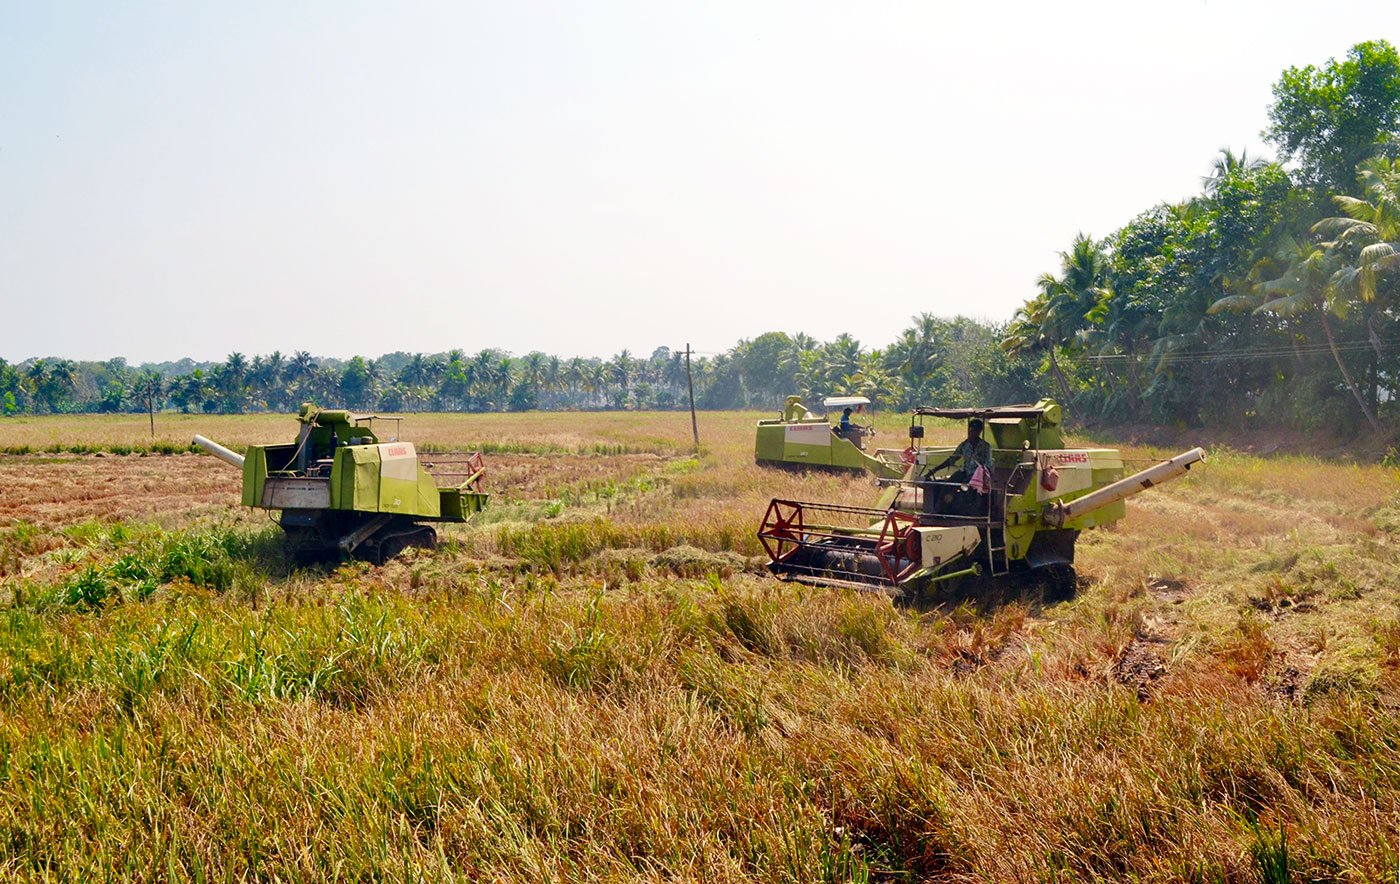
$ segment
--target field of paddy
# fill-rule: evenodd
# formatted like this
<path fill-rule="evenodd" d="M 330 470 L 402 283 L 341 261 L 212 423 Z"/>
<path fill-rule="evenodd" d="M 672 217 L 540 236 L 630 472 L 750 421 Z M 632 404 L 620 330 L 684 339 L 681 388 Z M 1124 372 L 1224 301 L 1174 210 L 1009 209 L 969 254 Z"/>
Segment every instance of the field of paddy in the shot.
<path fill-rule="evenodd" d="M 402 435 L 426 450 L 484 450 L 492 503 L 472 524 L 447 528 L 437 551 L 413 551 L 379 569 L 359 562 L 301 568 L 287 558 L 266 513 L 238 507 L 239 473 L 214 458 L 185 452 L 194 432 L 236 447 L 292 439 L 292 417 L 157 415 L 154 439 L 144 416 L 0 418 L 0 560 L 0 875 L 31 880 L 503 880 L 1394 881 L 1400 819 L 1400 477 L 1393 468 L 1298 456 L 1256 456 L 1220 447 L 1187 477 L 1130 500 L 1124 522 L 1080 539 L 1076 596 L 1051 604 L 1031 589 L 963 593 L 911 610 L 877 595 L 780 583 L 764 573 L 755 531 L 770 497 L 871 505 L 878 491 L 869 477 L 777 472 L 753 464 L 753 413 L 701 413 L 698 455 L 686 413 L 408 415 Z M 1122 449 L 1133 467 L 1175 452 L 1139 443 Z M 902 418 L 881 416 L 877 443 L 902 445 Z M 960 430 L 947 426 L 929 438 L 951 443 Z"/>

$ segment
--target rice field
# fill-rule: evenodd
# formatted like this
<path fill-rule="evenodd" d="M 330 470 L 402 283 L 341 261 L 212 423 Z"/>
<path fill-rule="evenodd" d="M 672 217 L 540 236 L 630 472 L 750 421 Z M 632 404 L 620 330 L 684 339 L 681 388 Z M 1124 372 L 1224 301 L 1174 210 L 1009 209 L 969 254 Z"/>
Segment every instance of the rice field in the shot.
<path fill-rule="evenodd" d="M 158 416 L 154 441 L 144 416 L 0 419 L 0 576 L 0 875 L 17 880 L 1375 881 L 1395 879 L 1400 819 L 1400 479 L 1393 468 L 1296 456 L 1261 457 L 1219 447 L 1188 477 L 1130 501 L 1127 520 L 1080 540 L 1078 593 L 1053 604 L 1027 590 L 952 597 L 925 610 L 896 608 L 881 596 L 780 583 L 764 574 L 754 531 L 771 496 L 870 505 L 877 491 L 868 477 L 766 471 L 751 461 L 754 414 L 702 413 L 696 454 L 686 413 L 410 415 L 403 435 L 426 449 L 486 451 L 492 504 L 472 525 L 448 528 L 437 551 L 411 551 L 379 569 L 359 562 L 298 568 L 263 513 L 237 507 L 238 473 L 213 458 L 184 452 L 195 431 L 236 447 L 291 437 L 288 416 Z M 879 443 L 900 441 L 900 417 L 881 417 Z M 1171 452 L 1138 444 L 1123 451 L 1136 464 Z"/>

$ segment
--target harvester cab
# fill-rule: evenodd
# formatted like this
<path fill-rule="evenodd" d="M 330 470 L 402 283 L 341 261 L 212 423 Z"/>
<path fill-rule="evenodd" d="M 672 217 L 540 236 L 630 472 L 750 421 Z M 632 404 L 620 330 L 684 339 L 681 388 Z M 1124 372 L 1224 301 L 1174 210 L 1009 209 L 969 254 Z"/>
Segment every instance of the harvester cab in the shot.
<path fill-rule="evenodd" d="M 897 479 L 888 479 L 876 507 L 868 508 L 772 499 L 758 535 L 770 558 L 769 569 L 779 577 L 811 583 L 880 589 L 901 597 L 910 598 L 935 585 L 978 575 L 1000 577 L 1016 573 L 1039 572 L 1061 593 L 1073 585 L 1074 546 L 1080 532 L 1124 518 L 1126 498 L 1183 474 L 1206 455 L 1198 447 L 1124 479 L 1122 457 L 1116 449 L 1066 449 L 1062 435 L 1060 406 L 1048 398 L 1032 405 L 961 409 L 917 408 L 911 418 L 907 470 Z M 973 431 L 958 448 L 922 446 L 925 417 L 981 424 L 985 447 Z"/>
<path fill-rule="evenodd" d="M 408 546 L 433 547 L 437 531 L 422 522 L 465 522 L 483 508 L 489 496 L 483 491 L 484 463 L 479 453 L 420 457 L 413 443 L 399 440 L 400 419 L 303 405 L 297 417 L 300 427 L 296 441 L 278 445 L 249 446 L 244 456 L 197 435 L 193 443 L 243 471 L 242 504 L 281 512 L 278 521 L 295 552 L 305 554 L 344 553 L 381 563 Z M 393 426 L 393 434 L 382 442 L 376 429 L 385 425 Z"/>
<path fill-rule="evenodd" d="M 870 398 L 863 396 L 832 396 L 822 400 L 823 413 L 817 416 L 796 396 L 789 396 L 780 418 L 759 421 L 756 429 L 755 462 L 761 465 L 795 469 L 867 471 L 881 478 L 897 479 L 905 472 L 900 449 L 869 448 L 875 434 Z"/>

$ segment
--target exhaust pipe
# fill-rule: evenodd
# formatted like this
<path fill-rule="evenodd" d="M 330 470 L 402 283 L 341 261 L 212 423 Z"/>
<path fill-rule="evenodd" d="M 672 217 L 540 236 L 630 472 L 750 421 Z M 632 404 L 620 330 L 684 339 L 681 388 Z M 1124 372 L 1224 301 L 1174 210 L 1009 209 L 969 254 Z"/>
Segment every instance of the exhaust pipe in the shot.
<path fill-rule="evenodd" d="M 244 465 L 245 457 L 201 435 L 195 435 L 192 440 L 193 444 L 233 466 L 241 469 Z"/>
<path fill-rule="evenodd" d="M 1161 463 L 1119 480 L 1093 492 L 1067 503 L 1055 501 L 1045 507 L 1042 518 L 1045 523 L 1057 528 L 1062 528 L 1065 522 L 1142 492 L 1158 484 L 1184 475 L 1192 465 L 1205 460 L 1205 450 L 1197 447 Z"/>

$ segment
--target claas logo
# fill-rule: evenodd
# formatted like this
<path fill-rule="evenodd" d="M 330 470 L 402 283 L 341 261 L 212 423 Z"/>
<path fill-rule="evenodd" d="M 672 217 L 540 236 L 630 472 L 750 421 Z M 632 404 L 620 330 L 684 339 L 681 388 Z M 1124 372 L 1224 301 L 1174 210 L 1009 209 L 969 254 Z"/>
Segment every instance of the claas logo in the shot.
<path fill-rule="evenodd" d="M 408 456 L 408 446 L 398 445 L 396 446 L 391 446 L 387 448 L 387 455 L 391 457 Z"/>

